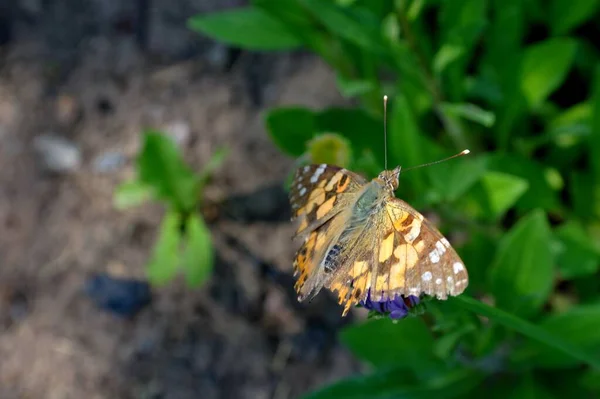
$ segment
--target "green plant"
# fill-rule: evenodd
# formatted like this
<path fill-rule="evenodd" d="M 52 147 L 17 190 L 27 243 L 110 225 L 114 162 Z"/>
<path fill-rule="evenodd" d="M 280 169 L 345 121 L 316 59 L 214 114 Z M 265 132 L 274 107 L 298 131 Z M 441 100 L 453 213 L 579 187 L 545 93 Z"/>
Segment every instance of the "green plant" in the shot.
<path fill-rule="evenodd" d="M 387 320 L 373 320 L 345 329 L 340 337 L 356 355 L 374 366 L 373 373 L 339 382 L 307 396 L 311 398 L 472 397 L 559 397 L 568 395 L 590 397 L 600 394 L 600 335 L 594 330 L 600 322 L 600 53 L 594 42 L 600 29 L 600 2 L 584 0 L 395 0 L 253 0 L 250 7 L 191 18 L 189 27 L 234 46 L 256 50 L 289 50 L 304 46 L 319 56 L 336 71 L 338 88 L 345 97 L 357 99 L 361 107 L 317 110 L 296 107 L 273 109 L 265 119 L 272 140 L 287 154 L 304 160 L 343 159 L 346 166 L 372 177 L 383 168 L 382 115 L 381 97 L 386 93 L 390 98 L 388 157 L 391 165 L 415 166 L 469 148 L 473 155 L 443 165 L 411 171 L 401 176 L 399 194 L 418 209 L 436 211 L 471 273 L 467 294 L 444 302 L 428 301 L 425 315 L 407 318 L 395 324 Z M 313 144 L 325 133 L 332 151 L 347 151 L 326 157 Z"/>
<path fill-rule="evenodd" d="M 213 250 L 210 233 L 198 209 L 202 196 L 202 190 L 209 177 L 222 162 L 225 156 L 224 150 L 216 152 L 200 174 L 194 174 L 183 160 L 175 143 L 169 138 L 158 132 L 150 131 L 144 133 L 143 146 L 137 158 L 137 179 L 121 184 L 116 191 L 114 197 L 115 206 L 119 209 L 123 209 L 140 204 L 148 200 L 162 201 L 168 208 L 161 224 L 151 259 L 147 266 L 148 280 L 155 285 L 162 285 L 172 280 L 181 268 L 184 272 L 187 283 L 191 286 L 197 286 L 203 283 L 212 271 L 213 261 Z"/>

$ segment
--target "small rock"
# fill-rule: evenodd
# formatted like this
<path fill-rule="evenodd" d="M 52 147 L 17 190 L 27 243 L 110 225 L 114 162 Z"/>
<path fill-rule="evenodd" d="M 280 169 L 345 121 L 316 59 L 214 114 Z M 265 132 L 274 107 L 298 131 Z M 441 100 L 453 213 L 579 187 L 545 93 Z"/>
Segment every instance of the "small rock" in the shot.
<path fill-rule="evenodd" d="M 190 139 L 191 133 L 191 129 L 189 125 L 186 121 L 179 120 L 171 123 L 165 128 L 165 132 L 169 137 L 173 139 L 176 144 L 180 147 L 185 147 L 188 143 Z"/>
<path fill-rule="evenodd" d="M 85 291 L 95 305 L 104 310 L 121 317 L 132 317 L 151 302 L 151 291 L 150 286 L 146 282 L 133 279 L 118 279 L 105 274 L 97 274 L 88 279 L 85 286 Z"/>
<path fill-rule="evenodd" d="M 125 155 L 119 152 L 105 152 L 96 157 L 93 162 L 92 165 L 95 171 L 102 173 L 107 173 L 114 172 L 121 168 L 126 163 L 126 159 Z"/>
<path fill-rule="evenodd" d="M 219 70 L 225 70 L 229 61 L 229 48 L 219 43 L 213 43 L 205 54 L 205 58 L 208 64 L 212 67 Z"/>
<path fill-rule="evenodd" d="M 52 134 L 43 134 L 34 138 L 33 146 L 39 157 L 39 161 L 42 167 L 48 171 L 58 173 L 65 173 L 73 171 L 77 169 L 81 166 L 81 154 L 79 149 L 75 144 L 68 140 L 59 136 Z"/>

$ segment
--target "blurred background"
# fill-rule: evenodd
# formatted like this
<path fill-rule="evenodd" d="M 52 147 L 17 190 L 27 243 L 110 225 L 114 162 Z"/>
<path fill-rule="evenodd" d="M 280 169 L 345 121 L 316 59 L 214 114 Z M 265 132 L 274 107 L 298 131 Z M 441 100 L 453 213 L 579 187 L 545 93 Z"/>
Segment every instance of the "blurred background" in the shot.
<path fill-rule="evenodd" d="M 600 131 L 600 2 L 595 0 L 135 0 L 1 0 L 0 13 L 0 398 L 338 398 L 597 397 L 600 392 Z M 384 168 L 382 95 L 389 95 L 388 166 L 411 167 L 470 148 L 470 156 L 402 174 L 398 194 L 442 230 L 465 261 L 471 279 L 465 296 L 443 302 L 426 300 L 397 323 L 356 308 L 344 320 L 333 296 L 324 291 L 310 303 L 298 304 L 293 288 L 292 263 L 295 250 L 287 193 L 290 176 L 300 164 L 328 162 L 374 177 Z"/>

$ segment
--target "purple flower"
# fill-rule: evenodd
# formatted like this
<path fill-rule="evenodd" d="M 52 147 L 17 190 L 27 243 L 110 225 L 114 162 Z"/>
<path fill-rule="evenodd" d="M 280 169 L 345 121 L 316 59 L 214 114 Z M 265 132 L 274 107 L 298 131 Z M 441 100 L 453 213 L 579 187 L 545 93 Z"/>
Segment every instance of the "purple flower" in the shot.
<path fill-rule="evenodd" d="M 401 319 L 407 316 L 410 309 L 419 303 L 419 297 L 411 295 L 407 297 L 400 295 L 396 295 L 393 299 L 389 299 L 381 301 L 375 301 L 371 299 L 370 290 L 367 293 L 366 300 L 360 302 L 360 305 L 369 310 L 372 310 L 385 315 L 389 315 L 390 318 L 396 320 Z"/>

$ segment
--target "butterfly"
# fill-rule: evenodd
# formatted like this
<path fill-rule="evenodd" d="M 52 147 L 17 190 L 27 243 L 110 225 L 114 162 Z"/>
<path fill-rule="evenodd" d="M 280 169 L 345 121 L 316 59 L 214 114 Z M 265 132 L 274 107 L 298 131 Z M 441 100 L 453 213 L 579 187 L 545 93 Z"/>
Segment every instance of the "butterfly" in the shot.
<path fill-rule="evenodd" d="M 302 242 L 293 262 L 294 274 L 297 278 L 295 286 L 299 301 L 314 297 L 321 289 L 325 288 L 337 294 L 338 303 L 343 306 L 342 316 L 346 315 L 351 307 L 370 296 L 371 301 L 381 302 L 394 299 L 397 295 L 408 296 L 430 295 L 442 299 L 461 294 L 468 285 L 468 275 L 464 263 L 445 237 L 421 214 L 394 194 L 399 184 L 400 166 L 392 170 L 385 170 L 370 182 L 361 176 L 344 168 L 325 164 L 298 167 L 294 177 L 289 195 L 292 211 L 292 220 L 298 225 L 294 237 Z"/>

